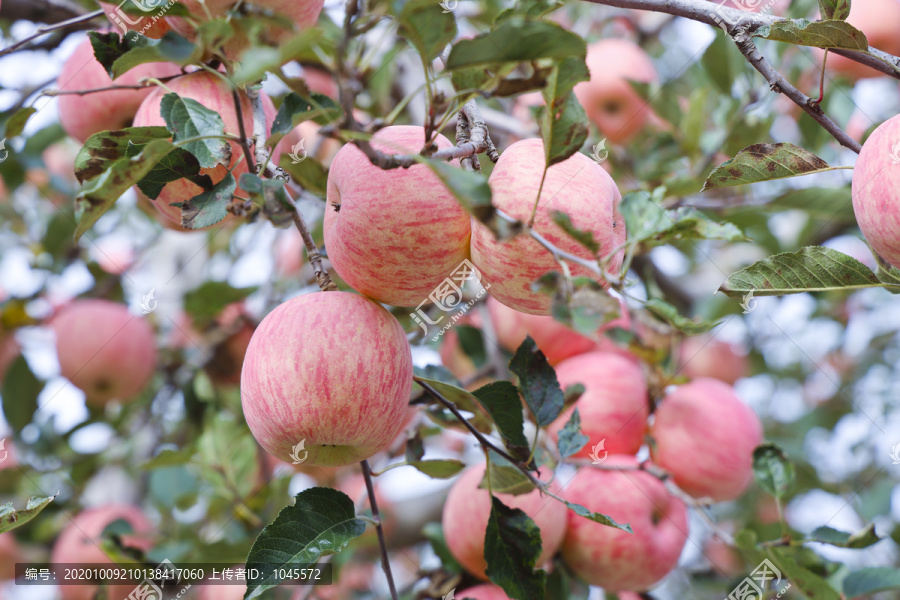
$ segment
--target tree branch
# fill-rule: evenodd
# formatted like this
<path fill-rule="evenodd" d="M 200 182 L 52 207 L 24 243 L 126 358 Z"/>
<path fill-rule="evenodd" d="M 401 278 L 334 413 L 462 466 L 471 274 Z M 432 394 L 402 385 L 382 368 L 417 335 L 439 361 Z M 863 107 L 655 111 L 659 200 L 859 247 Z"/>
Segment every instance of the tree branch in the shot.
<path fill-rule="evenodd" d="M 4 49 L 0 51 L 0 57 L 10 54 L 22 48 L 23 46 L 47 33 L 59 30 L 71 28 L 83 29 L 82 25 L 92 20 L 105 14 L 102 9 L 92 12 L 78 15 L 66 20 L 50 25 L 40 26 L 32 34 Z M 6 2 L 2 5 L 6 9 Z M 2 16 L 6 17 L 5 10 Z M 44 19 L 38 19 L 39 21 Z"/>
<path fill-rule="evenodd" d="M 86 10 L 72 0 L 3 0 L 0 10 L 0 18 L 13 21 L 18 20 L 25 20 L 37 23 L 55 23 L 72 19 L 85 14 Z"/>
<path fill-rule="evenodd" d="M 371 470 L 367 460 L 364 460 L 360 462 L 362 469 L 368 494 L 372 515 L 376 522 L 376 530 L 380 548 L 382 565 L 387 581 L 391 595 L 392 600 L 398 600 L 398 595 L 390 566 L 386 542 L 380 517 L 371 476 Z"/>

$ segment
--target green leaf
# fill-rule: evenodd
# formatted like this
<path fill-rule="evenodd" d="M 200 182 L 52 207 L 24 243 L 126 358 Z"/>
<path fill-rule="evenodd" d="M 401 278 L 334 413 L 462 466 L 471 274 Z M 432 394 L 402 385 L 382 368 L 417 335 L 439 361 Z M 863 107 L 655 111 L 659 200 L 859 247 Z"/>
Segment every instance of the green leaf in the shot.
<path fill-rule="evenodd" d="M 399 34 L 409 40 L 416 48 L 425 61 L 430 61 L 439 56 L 446 46 L 454 40 L 457 32 L 456 21 L 452 13 L 446 10 L 438 3 L 431 0 L 397 0 L 394 4 L 394 13 L 399 23 Z"/>
<path fill-rule="evenodd" d="M 411 463 L 421 461 L 424 456 L 425 449 L 424 446 L 424 442 L 420 432 L 416 430 L 415 434 L 407 440 L 405 448 L 405 456 L 407 461 Z"/>
<path fill-rule="evenodd" d="M 560 387 L 555 371 L 530 336 L 527 336 L 517 350 L 509 365 L 510 371 L 518 377 L 520 383 L 519 388 L 526 403 L 539 426 L 546 426 L 553 422 L 560 414 L 564 406 L 564 395 Z"/>
<path fill-rule="evenodd" d="M 140 467 L 145 470 L 150 470 L 187 464 L 195 454 L 195 450 L 191 445 L 185 448 L 177 450 L 165 449 L 149 460 Z"/>
<path fill-rule="evenodd" d="M 589 600 L 590 590 L 589 586 L 571 574 L 566 566 L 561 560 L 556 560 L 548 577 L 546 591 L 548 599 L 583 600 Z"/>
<path fill-rule="evenodd" d="M 77 154 L 74 165 L 74 172 L 77 179 L 81 183 L 99 176 L 120 159 L 133 156 L 138 150 L 153 141 L 170 139 L 173 135 L 164 127 L 133 127 L 120 130 L 100 132 L 89 137 Z"/>
<path fill-rule="evenodd" d="M 754 144 L 742 150 L 732 159 L 725 162 L 710 173 L 701 191 L 719 188 L 736 186 L 834 170 L 825 161 L 806 150 L 790 143 L 778 143 L 776 144 Z"/>
<path fill-rule="evenodd" d="M 488 450 L 489 459 L 486 471 L 478 487 L 482 489 L 489 489 L 495 494 L 501 494 L 519 495 L 528 493 L 534 490 L 535 486 L 527 475 L 515 465 L 497 453 L 493 450 Z"/>
<path fill-rule="evenodd" d="M 328 175 L 327 171 L 320 162 L 309 156 L 299 162 L 294 162 L 286 152 L 281 158 L 278 166 L 287 171 L 302 188 L 312 193 L 324 198 L 327 193 L 327 181 Z"/>
<path fill-rule="evenodd" d="M 453 556 L 449 549 L 441 524 L 437 522 L 430 522 L 423 527 L 422 533 L 426 540 L 430 543 L 435 554 L 441 561 L 442 569 L 450 573 L 461 573 L 463 569 Z"/>
<path fill-rule="evenodd" d="M 824 20 L 811 22 L 805 19 L 783 19 L 761 27 L 752 34 L 757 37 L 804 46 L 810 46 L 822 48 L 835 48 L 862 51 L 868 51 L 869 45 L 865 34 L 845 21 L 839 20 Z"/>
<path fill-rule="evenodd" d="M 474 415 L 467 420 L 480 431 L 484 433 L 490 432 L 492 428 L 490 420 L 482 409 L 479 400 L 469 392 L 455 385 L 436 380 L 423 377 L 416 377 L 432 387 L 446 399 L 453 403 L 461 410 Z M 429 412 L 429 415 L 440 420 L 440 413 Z M 451 415 L 452 422 L 458 422 L 456 418 Z"/>
<path fill-rule="evenodd" d="M 540 556 L 542 543 L 539 529 L 532 519 L 521 510 L 507 507 L 498 499 L 492 496 L 492 506 L 485 536 L 485 560 L 487 564 L 486 573 L 492 582 L 501 587 L 509 597 L 518 600 L 545 600 L 546 572 L 534 568 L 537 560 Z"/>
<path fill-rule="evenodd" d="M 304 563 L 314 563 L 322 556 L 339 553 L 352 540 L 365 532 L 365 521 L 356 517 L 353 501 L 344 493 L 328 488 L 312 488 L 298 494 L 294 505 L 284 508 L 272 523 L 265 527 L 255 541 L 247 558 L 247 569 L 266 567 L 271 574 L 260 582 L 248 583 L 246 599 L 254 598 L 277 585 L 283 580 L 270 570 L 281 565 Z"/>
<path fill-rule="evenodd" d="M 559 432 L 557 444 L 561 457 L 565 458 L 573 455 L 580 451 L 589 441 L 589 437 L 583 434 L 581 430 L 581 419 L 577 408 L 576 408 L 562 430 Z"/>
<path fill-rule="evenodd" d="M 900 589 L 900 570 L 889 567 L 877 567 L 873 568 L 865 568 L 851 573 L 843 579 L 843 593 L 850 599 L 865 595 L 887 590 Z"/>
<path fill-rule="evenodd" d="M 212 168 L 221 165 L 229 166 L 232 156 L 232 149 L 230 143 L 221 137 L 207 137 L 211 136 L 224 136 L 224 123 L 221 116 L 191 98 L 183 98 L 174 93 L 170 93 L 163 96 L 161 103 L 161 116 L 165 119 L 168 129 L 174 133 L 174 143 L 182 143 L 190 139 L 200 137 L 207 138 L 184 143 L 182 146 L 197 158 L 203 168 Z"/>
<path fill-rule="evenodd" d="M 734 50 L 734 44 L 731 38 L 725 32 L 716 30 L 716 37 L 703 54 L 701 61 L 705 73 L 722 93 L 730 95 L 737 70 L 731 59 L 731 54 Z"/>
<path fill-rule="evenodd" d="M 203 328 L 219 315 L 226 306 L 243 300 L 256 291 L 257 287 L 235 288 L 223 281 L 207 281 L 184 295 L 184 310 L 198 327 Z"/>
<path fill-rule="evenodd" d="M 583 246 L 589 250 L 592 254 L 597 255 L 600 250 L 600 246 L 595 239 L 591 231 L 584 230 L 580 230 L 574 226 L 568 214 L 560 211 L 554 210 L 551 214 L 553 221 L 560 227 L 571 237 Z"/>
<path fill-rule="evenodd" d="M 718 322 L 707 321 L 700 318 L 690 319 L 681 315 L 676 307 L 669 303 L 659 298 L 653 298 L 646 302 L 645 307 L 649 312 L 683 333 L 690 335 L 694 335 L 707 332 L 717 326 Z"/>
<path fill-rule="evenodd" d="M 752 291 L 757 296 L 776 296 L 806 292 L 817 292 L 881 287 L 900 289 L 899 285 L 881 282 L 870 269 L 856 259 L 829 248 L 814 246 L 807 246 L 796 252 L 779 254 L 766 258 L 730 275 L 718 290 L 731 297 L 743 296 Z"/>
<path fill-rule="evenodd" d="M 30 117 L 38 111 L 31 106 L 17 110 L 7 121 L 4 136 L 6 138 L 16 137 L 21 134 Z"/>
<path fill-rule="evenodd" d="M 197 185 L 206 190 L 211 190 L 213 186 L 212 179 L 207 175 L 200 175 L 201 166 L 195 156 L 183 148 L 176 148 L 160 160 L 145 177 L 137 183 L 138 189 L 152 200 L 156 200 L 166 185 L 171 182 L 186 178 Z"/>
<path fill-rule="evenodd" d="M 841 223 L 855 224 L 855 217 L 852 206 L 850 185 L 834 188 L 814 187 L 795 189 L 785 192 L 766 204 L 766 208 L 772 210 L 802 210 L 815 220 L 831 222 L 835 220 Z"/>
<path fill-rule="evenodd" d="M 182 216 L 182 226 L 189 229 L 200 229 L 214 225 L 222 221 L 228 214 L 228 207 L 232 200 L 237 186 L 233 175 L 229 173 L 219 182 L 214 185 L 210 190 L 203 192 L 183 203 L 181 208 Z"/>
<path fill-rule="evenodd" d="M 831 586 L 827 580 L 811 571 L 805 567 L 800 565 L 792 554 L 796 550 L 787 548 L 767 548 L 767 555 L 782 573 L 782 581 L 776 582 L 775 586 L 779 591 L 787 587 L 788 583 L 783 580 L 788 580 L 792 588 L 797 588 L 808 598 L 814 598 L 818 600 L 841 600 L 840 594 Z"/>
<path fill-rule="evenodd" d="M 827 526 L 821 526 L 814 530 L 807 541 L 812 542 L 820 542 L 840 547 L 858 549 L 866 548 L 873 545 L 882 539 L 876 534 L 874 523 L 871 523 L 863 529 L 854 533 L 849 533 L 837 530 Z"/>
<path fill-rule="evenodd" d="M 495 422 L 500 433 L 508 449 L 517 457 L 527 458 L 528 442 L 524 434 L 524 417 L 518 390 L 510 381 L 498 381 L 486 385 L 474 391 L 473 394 Z"/>
<path fill-rule="evenodd" d="M 458 325 L 456 328 L 457 336 L 459 340 L 460 347 L 465 355 L 472 360 L 473 364 L 477 367 L 484 365 L 487 360 L 487 353 L 485 349 L 483 336 L 481 332 L 478 328 L 467 325 Z"/>
<path fill-rule="evenodd" d="M 567 507 L 578 515 L 600 524 L 616 528 L 633 534 L 633 530 L 629 523 L 620 524 L 608 516 L 601 513 L 591 511 L 582 505 L 566 501 Z"/>
<path fill-rule="evenodd" d="M 18 355 L 8 368 L 2 381 L 2 397 L 3 413 L 6 420 L 15 432 L 19 433 L 25 426 L 29 424 L 38 408 L 38 397 L 44 387 L 44 383 L 34 375 L 23 355 Z"/>
<path fill-rule="evenodd" d="M 440 479 L 446 479 L 454 476 L 464 469 L 466 465 L 460 461 L 449 459 L 431 459 L 433 460 L 411 461 L 409 464 L 427 476 Z"/>
<path fill-rule="evenodd" d="M 569 93 L 563 97 L 556 99 L 554 103 L 541 106 L 538 110 L 537 117 L 544 145 L 546 163 L 548 167 L 568 159 L 583 146 L 588 134 L 587 118 L 583 109 L 573 93 Z"/>
<path fill-rule="evenodd" d="M 463 170 L 458 167 L 445 162 L 433 160 L 423 160 L 454 195 L 462 207 L 480 221 L 487 224 L 496 218 L 495 209 L 491 202 L 491 190 L 484 175 L 476 172 Z"/>
<path fill-rule="evenodd" d="M 554 23 L 543 21 L 513 18 L 503 22 L 491 31 L 471 39 L 460 40 L 453 46 L 446 64 L 447 70 L 453 70 L 477 66 L 513 63 L 543 59 L 561 59 L 572 56 L 584 57 L 586 53 L 586 44 L 581 37 Z"/>
<path fill-rule="evenodd" d="M 183 66 L 201 59 L 202 48 L 190 42 L 173 31 L 168 31 L 160 40 L 152 40 L 134 31 L 128 31 L 122 36 L 114 32 L 107 33 L 89 32 L 89 37 L 97 59 L 113 80 L 138 65 L 155 62 L 172 62 Z"/>
<path fill-rule="evenodd" d="M 624 218 L 629 243 L 641 244 L 644 249 L 680 240 L 697 239 L 722 239 L 728 241 L 747 241 L 746 236 L 734 224 L 727 222 L 720 223 L 709 219 L 695 209 L 688 207 L 681 207 L 673 210 L 664 208 L 661 203 L 664 197 L 664 188 L 657 188 L 652 195 L 642 191 L 626 193 L 620 205 L 620 211 Z"/>
<path fill-rule="evenodd" d="M 794 465 L 777 445 L 772 443 L 767 443 L 759 446 L 753 451 L 753 470 L 756 481 L 769 493 L 776 497 L 781 498 L 785 495 L 792 484 L 794 479 Z"/>
<path fill-rule="evenodd" d="M 263 211 L 276 226 L 281 226 L 291 222 L 293 217 L 294 205 L 285 188 L 285 181 L 281 179 L 264 179 L 255 174 L 243 173 L 240 180 L 240 188 L 249 193 L 250 199 L 255 205 L 263 207 Z"/>
<path fill-rule="evenodd" d="M 292 92 L 284 98 L 272 125 L 271 136 L 267 143 L 269 145 L 274 145 L 280 137 L 286 135 L 302 122 L 312 120 L 321 125 L 329 124 L 342 116 L 342 111 L 337 102 L 325 95 L 312 93 L 308 98 Z"/>
<path fill-rule="evenodd" d="M 77 224 L 75 235 L 77 241 L 106 211 L 110 209 L 122 194 L 148 174 L 155 164 L 171 151 L 174 147 L 169 140 L 155 140 L 144 146 L 140 153 L 133 157 L 120 158 L 99 176 L 87 182 L 83 187 L 75 202 L 75 216 Z"/>
<path fill-rule="evenodd" d="M 824 19 L 835 20 L 845 20 L 848 18 L 851 8 L 851 0 L 818 0 L 820 12 Z"/>
<path fill-rule="evenodd" d="M 11 501 L 0 507 L 0 534 L 7 532 L 26 524 L 33 519 L 56 498 L 56 495 L 47 497 L 33 497 L 29 499 L 24 509 L 16 509 Z"/>

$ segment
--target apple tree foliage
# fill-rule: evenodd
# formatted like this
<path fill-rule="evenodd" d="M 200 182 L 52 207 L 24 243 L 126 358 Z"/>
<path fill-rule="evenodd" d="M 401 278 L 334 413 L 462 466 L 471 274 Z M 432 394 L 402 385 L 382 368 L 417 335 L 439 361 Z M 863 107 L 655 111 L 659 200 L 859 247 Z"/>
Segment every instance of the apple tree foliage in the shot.
<path fill-rule="evenodd" d="M 311 120 L 340 141 L 366 140 L 380 123 L 416 123 L 440 131 L 470 99 L 490 113 L 486 123 L 499 149 L 530 131 L 543 139 L 548 167 L 602 142 L 571 89 L 588 78 L 585 41 L 620 34 L 623 20 L 650 54 L 668 65 L 665 84 L 633 84 L 667 126 L 645 129 L 633 141 L 606 149 L 613 176 L 623 192 L 627 275 L 611 284 L 619 291 L 641 289 L 630 308 L 636 327 L 610 329 L 609 338 L 645 362 L 654 399 L 668 384 L 682 382 L 673 350 L 680 340 L 742 319 L 740 298 L 805 294 L 811 326 L 843 328 L 854 315 L 900 289 L 900 273 L 875 256 L 874 268 L 823 243 L 843 235 L 857 236 L 846 167 L 853 159 L 811 115 L 792 109 L 747 62 L 733 36 L 717 28 L 704 48 L 679 40 L 675 21 L 644 21 L 603 1 L 501 0 L 374 0 L 323 12 L 318 25 L 275 47 L 253 42 L 236 61 L 218 51 L 235 33 L 235 21 L 251 32 L 266 17 L 240 13 L 204 24 L 192 42 L 171 31 L 158 40 L 116 31 L 90 33 L 96 58 L 113 78 L 140 64 L 159 61 L 221 69 L 238 89 L 278 79 L 283 89 L 267 147 L 272 148 L 298 124 Z M 171 349 L 153 384 L 138 401 L 111 412 L 89 407 L 86 420 L 65 431 L 40 413 L 45 383 L 21 357 L 11 364 L 2 387 L 3 413 L 16 443 L 28 448 L 19 468 L 0 471 L 0 495 L 13 501 L 0 509 L 0 533 L 21 526 L 20 539 L 44 547 L 93 480 L 103 469 L 120 468 L 133 474 L 142 501 L 159 511 L 163 526 L 150 560 L 260 564 L 314 562 L 330 555 L 339 569 L 354 560 L 378 562 L 378 550 L 363 535 L 372 522 L 343 492 L 318 486 L 289 497 L 289 477 L 273 476 L 241 417 L 238 388 L 212 382 L 198 357 Z M 166 127 L 134 127 L 95 134 L 76 151 L 73 182 L 47 173 L 41 155 L 65 136 L 57 124 L 36 128 L 33 91 L 9 90 L 23 96 L 0 115 L 0 130 L 9 153 L 0 168 L 9 199 L 0 203 L 0 253 L 27 251 L 43 283 L 33 295 L 2 300 L 2 331 L 38 325 L 34 307 L 66 272 L 78 266 L 91 276 L 90 294 L 123 301 L 128 277 L 105 272 L 89 252 L 95 236 L 135 219 L 152 226 L 153 217 L 119 201 L 133 185 L 154 199 L 167 183 L 187 177 L 205 191 L 182 202 L 183 225 L 198 229 L 219 224 L 231 209 L 238 184 L 251 197 L 243 222 L 290 226 L 298 189 L 305 202 L 324 203 L 328 167 L 312 155 L 298 163 L 283 155 L 277 177 L 251 173 L 214 184 L 199 170 L 217 164 L 229 149 L 219 116 L 196 101 L 168 94 L 161 105 Z M 864 413 L 858 399 L 866 372 L 878 370 L 895 379 L 898 337 L 887 331 L 863 352 L 787 360 L 771 357 L 772 340 L 748 336 L 752 371 L 762 387 L 797 393 L 828 378 L 829 390 L 793 417 L 766 420 L 766 443 L 753 454 L 756 483 L 742 498 L 715 515 L 734 529 L 735 555 L 748 570 L 766 558 L 779 567 L 797 594 L 811 598 L 853 598 L 900 587 L 896 569 L 883 566 L 850 567 L 813 550 L 825 545 L 856 549 L 892 544 L 895 565 L 900 532 L 896 517 L 898 467 L 870 457 L 835 477 L 810 457 L 805 441 Z M 553 369 L 529 337 L 511 356 L 497 350 L 479 327 L 458 325 L 459 346 L 478 369 L 494 368 L 497 381 L 472 389 L 438 366 L 420 370 L 411 403 L 426 415 L 393 459 L 434 478 L 450 478 L 463 467 L 461 461 L 427 456 L 423 440 L 447 428 L 496 434 L 509 460 L 491 450 L 490 489 L 515 494 L 534 489 L 526 473 L 548 457 L 526 434 L 526 420 L 539 429 L 553 422 L 580 391 L 560 388 Z M 810 47 L 869 51 L 865 35 L 845 21 L 851 0 L 793 0 L 789 16 L 751 31 L 753 42 L 789 81 L 819 81 Z M 513 599 L 586 598 L 586 588 L 558 564 L 550 575 L 535 567 L 541 539 L 531 518 L 494 498 L 486 534 L 487 575 Z M 266 288 L 235 288 L 213 274 L 183 295 L 184 309 L 194 329 L 208 331 L 226 306 L 253 297 L 276 298 L 316 284 L 306 271 L 302 278 L 274 278 Z M 554 296 L 553 316 L 585 334 L 617 315 L 608 293 L 593 282 L 553 273 L 534 284 Z M 489 157 L 480 155 L 481 171 L 461 171 L 424 154 L 415 158 L 433 168 L 467 210 L 501 236 L 523 235 L 521 226 L 498 217 L 491 204 Z M 814 489 L 845 497 L 866 524 L 853 532 L 825 524 L 806 534 L 788 527 L 782 508 Z M 391 558 L 429 546 L 441 561 L 441 569 L 422 575 L 433 595 L 451 591 L 440 583 L 475 583 L 448 554 L 441 529 L 432 522 Z M 853 112 L 851 81 L 829 77 L 817 109 L 846 124 Z M 241 259 L 240 224 L 209 229 L 206 252 L 232 267 Z M 323 67 L 342 83 L 339 100 L 316 93 L 284 67 L 294 62 Z M 692 598 L 722 597 L 735 583 L 707 569 L 691 573 Z M 68 442 L 81 431 L 102 423 L 116 440 L 99 452 L 75 452 Z M 586 444 L 577 410 L 559 436 L 557 454 L 568 458 Z M 546 104 L 513 128 L 508 121 L 516 96 L 539 90 Z M 605 266 L 597 243 L 560 213 L 554 219 Z M 630 532 L 630 525 L 570 503 L 579 516 Z M 655 263 L 662 249 L 685 263 L 678 278 Z M 248 588 L 247 597 L 272 594 L 278 579 Z M 172 512 L 200 509 L 199 523 L 181 523 Z M 418 331 L 405 309 L 393 311 L 409 332 Z M 700 288 L 719 264 L 718 290 Z M 52 48 L 70 31 L 62 30 L 37 52 Z M 790 221 L 796 234 L 780 235 L 777 224 Z M 321 223 L 313 223 L 313 238 L 322 247 Z M 0 10 L 0 25 L 8 35 L 13 25 Z M 900 111 L 895 80 L 890 105 Z M 402 589 L 401 598 L 423 597 Z M 808 20 L 818 10 L 828 18 Z M 774 505 L 776 517 L 761 516 Z"/>

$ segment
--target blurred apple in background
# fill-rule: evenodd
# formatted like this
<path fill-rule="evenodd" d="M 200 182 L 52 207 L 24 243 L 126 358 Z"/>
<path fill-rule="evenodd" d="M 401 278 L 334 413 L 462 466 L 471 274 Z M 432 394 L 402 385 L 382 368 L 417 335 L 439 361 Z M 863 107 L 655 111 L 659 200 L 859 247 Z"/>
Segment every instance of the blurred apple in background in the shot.
<path fill-rule="evenodd" d="M 678 353 L 679 373 L 693 379 L 705 377 L 718 379 L 732 385 L 739 379 L 746 376 L 748 371 L 748 363 L 746 355 L 735 345 L 709 336 L 694 336 L 686 338 L 681 344 Z"/>

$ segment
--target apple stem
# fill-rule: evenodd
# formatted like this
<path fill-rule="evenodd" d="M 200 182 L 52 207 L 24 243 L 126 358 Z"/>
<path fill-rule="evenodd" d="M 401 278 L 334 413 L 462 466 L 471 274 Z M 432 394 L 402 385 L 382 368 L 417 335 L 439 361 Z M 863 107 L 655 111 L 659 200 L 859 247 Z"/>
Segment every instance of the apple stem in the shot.
<path fill-rule="evenodd" d="M 382 565 L 390 591 L 392 600 L 398 600 L 398 593 L 395 585 L 389 560 L 386 542 L 375 495 L 370 466 L 366 459 L 360 462 L 368 494 L 372 515 L 374 520 L 380 548 Z"/>
<path fill-rule="evenodd" d="M 824 53 L 820 79 L 819 96 L 816 100 L 816 104 L 820 104 L 824 99 L 825 68 L 827 63 L 827 59 L 829 50 L 826 48 Z"/>

